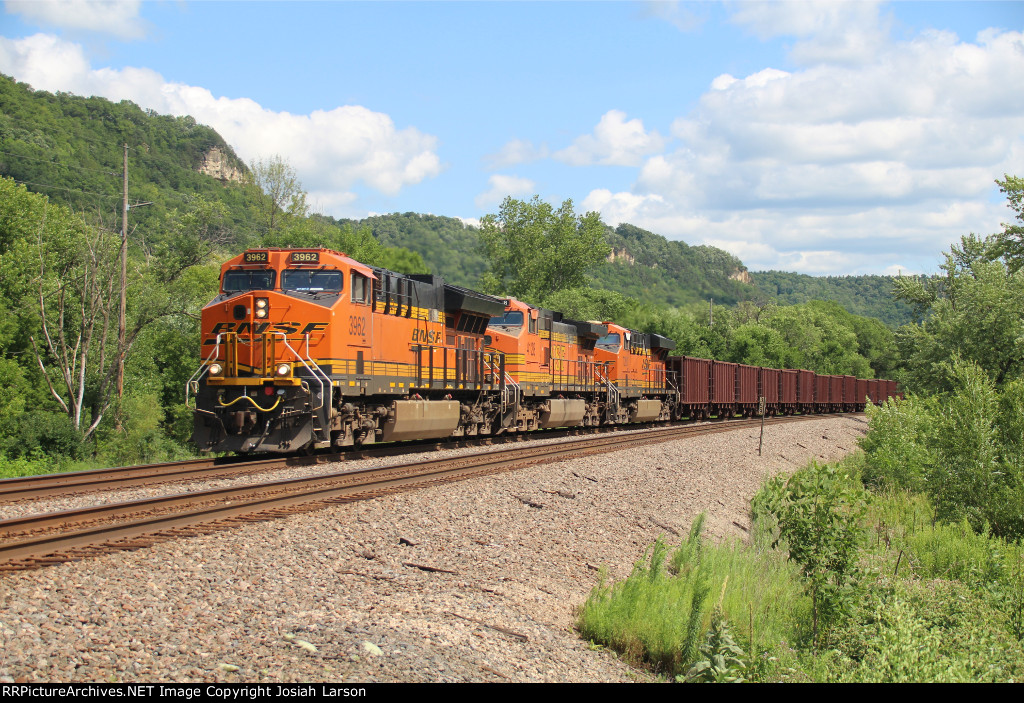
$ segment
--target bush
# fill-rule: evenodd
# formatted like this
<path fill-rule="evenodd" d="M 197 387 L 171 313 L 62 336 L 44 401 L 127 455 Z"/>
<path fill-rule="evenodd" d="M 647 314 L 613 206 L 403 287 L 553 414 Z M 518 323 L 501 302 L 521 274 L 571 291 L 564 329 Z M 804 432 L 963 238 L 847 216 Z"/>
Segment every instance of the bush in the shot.
<path fill-rule="evenodd" d="M 706 633 L 714 620 L 708 598 L 717 593 L 719 618 L 731 624 L 727 633 L 731 641 L 748 654 L 743 659 L 750 668 L 745 678 L 772 677 L 772 653 L 797 640 L 810 622 L 810 604 L 801 587 L 798 570 L 776 551 L 751 547 L 733 541 L 722 545 L 708 545 L 699 537 L 704 517 L 700 516 L 693 524 L 690 534 L 672 551 L 660 538 L 636 564 L 630 576 L 620 583 L 608 584 L 605 573 L 580 611 L 577 626 L 582 636 L 594 642 L 607 645 L 624 655 L 627 660 L 673 676 L 685 676 L 695 664 L 710 655 L 701 656 L 701 642 L 710 647 Z M 734 662 L 723 677 L 741 676 Z M 724 641 L 720 622 L 719 645 Z"/>
<path fill-rule="evenodd" d="M 755 511 L 773 514 L 779 527 L 776 544 L 784 543 L 790 559 L 799 564 L 812 604 L 812 642 L 817 644 L 819 625 L 828 626 L 841 618 L 849 608 L 849 603 L 859 578 L 858 547 L 862 532 L 860 522 L 866 511 L 867 496 L 857 480 L 837 465 L 820 465 L 814 463 L 786 479 L 778 477 L 768 481 L 755 498 Z"/>
<path fill-rule="evenodd" d="M 1019 642 L 1006 631 L 1004 618 L 998 608 L 993 608 L 980 591 L 959 581 L 904 581 L 891 587 L 874 589 L 850 620 L 831 634 L 835 648 L 814 665 L 814 678 L 829 681 L 856 682 L 962 682 L 1019 680 L 1024 673 L 1024 653 Z"/>
<path fill-rule="evenodd" d="M 869 405 L 865 408 L 869 419 L 869 431 L 859 442 L 865 453 L 862 477 L 866 485 L 875 488 L 903 488 L 916 491 L 923 490 L 933 458 L 930 447 L 934 417 L 934 402 L 929 399 L 911 395 L 902 400 L 890 399 L 880 406 Z"/>
<path fill-rule="evenodd" d="M 977 365 L 954 358 L 937 370 L 949 378 L 952 391 L 940 397 L 930 398 L 910 397 L 902 401 L 889 401 L 877 409 L 869 409 L 870 429 L 860 443 L 865 452 L 863 479 L 870 486 L 927 491 L 939 521 L 955 525 L 966 519 L 976 533 L 990 528 L 994 534 L 1018 539 L 1024 536 L 1024 383 L 1017 381 L 1007 384 L 1001 391 Z"/>

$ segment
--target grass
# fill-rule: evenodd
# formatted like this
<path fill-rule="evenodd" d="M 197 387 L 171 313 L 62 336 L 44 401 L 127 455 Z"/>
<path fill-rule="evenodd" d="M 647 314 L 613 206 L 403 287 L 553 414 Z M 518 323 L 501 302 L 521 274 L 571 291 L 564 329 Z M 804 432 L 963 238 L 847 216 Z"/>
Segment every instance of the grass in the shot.
<path fill-rule="evenodd" d="M 698 647 L 710 625 L 714 604 L 718 604 L 725 618 L 730 621 L 742 648 L 756 658 L 777 648 L 780 643 L 794 642 L 810 613 L 809 599 L 803 594 L 798 569 L 777 552 L 769 549 L 756 549 L 735 541 L 719 545 L 708 544 L 700 537 L 703 515 L 695 521 L 690 535 L 673 549 L 659 539 L 636 564 L 631 575 L 619 583 L 609 584 L 605 573 L 579 613 L 578 628 L 584 638 L 613 648 L 635 664 L 645 664 L 656 672 L 683 677 L 695 661 Z M 778 607 L 782 603 L 797 607 Z"/>
<path fill-rule="evenodd" d="M 770 547 L 774 524 L 769 515 L 756 518 L 751 543 L 710 544 L 700 538 L 703 516 L 695 521 L 690 535 L 673 548 L 659 539 L 637 563 L 628 579 L 610 584 L 605 573 L 579 612 L 578 629 L 584 638 L 618 651 L 630 662 L 682 681 L 701 656 L 706 662 L 715 634 L 708 631 L 717 604 L 743 654 L 730 678 L 752 680 L 806 680 L 828 682 L 883 681 L 1016 681 L 1024 676 L 1024 545 L 973 529 L 967 522 L 943 524 L 925 494 L 887 489 L 872 495 L 858 552 L 860 580 L 844 616 L 833 623 L 813 648 L 809 638 L 810 600 L 797 565 L 787 559 L 787 553 Z M 855 470 L 860 460 L 855 456 L 846 468 Z"/>

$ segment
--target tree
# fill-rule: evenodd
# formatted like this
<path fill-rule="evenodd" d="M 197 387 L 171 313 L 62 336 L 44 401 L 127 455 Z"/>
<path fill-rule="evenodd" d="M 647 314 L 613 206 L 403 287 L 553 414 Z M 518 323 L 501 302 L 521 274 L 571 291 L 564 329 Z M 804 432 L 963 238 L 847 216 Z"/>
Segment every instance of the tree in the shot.
<path fill-rule="evenodd" d="M 13 313 L 0 328 L 0 351 L 7 357 L 31 360 L 35 380 L 76 431 L 87 439 L 94 434 L 110 406 L 118 351 L 115 338 L 117 321 L 116 291 L 119 238 L 107 229 L 88 225 L 82 218 L 7 179 L 0 179 L 0 288 Z M 132 247 L 129 271 L 128 325 L 125 344 L 126 363 L 139 334 L 157 320 L 194 311 L 197 305 L 209 299 L 210 290 L 198 285 L 189 273 L 207 260 L 222 233 L 223 207 L 198 198 L 185 214 L 174 213 L 166 236 L 157 238 L 156 245 Z M 8 367 L 3 375 L 20 384 L 28 373 L 13 374 Z"/>
<path fill-rule="evenodd" d="M 924 281 L 914 278 L 897 279 L 894 294 L 927 312 L 923 324 L 901 327 L 897 339 L 909 383 L 916 389 L 926 391 L 950 390 L 950 378 L 942 370 L 947 361 L 955 355 L 980 367 L 997 386 L 1024 375 L 1024 276 L 1024 270 L 1010 271 L 1003 261 L 990 259 L 993 238 L 982 239 L 974 235 L 962 237 L 960 244 L 952 246 L 941 267 L 945 275 L 934 281 Z"/>
<path fill-rule="evenodd" d="M 266 159 L 258 159 L 250 165 L 249 183 L 256 208 L 266 231 L 272 232 L 279 228 L 282 220 L 285 216 L 306 217 L 308 210 L 305 192 L 295 170 L 279 154 Z"/>
<path fill-rule="evenodd" d="M 564 201 L 558 211 L 535 195 L 531 201 L 525 202 L 508 197 L 503 201 L 498 215 L 488 214 L 481 221 L 480 236 L 490 269 L 482 278 L 482 286 L 491 293 L 509 295 L 532 302 L 539 302 L 548 295 L 562 290 L 586 287 L 585 274 L 603 261 L 611 251 L 605 239 L 605 229 L 595 211 L 579 217 L 574 213 L 572 200 Z"/>
<path fill-rule="evenodd" d="M 1000 191 L 1007 195 L 1008 205 L 1014 212 L 1018 224 L 1003 223 L 1004 231 L 994 236 L 990 252 L 991 256 L 1004 258 L 1011 272 L 1018 272 L 1024 265 L 1024 178 L 1014 176 L 1004 175 L 1005 181 L 995 181 L 1000 187 Z"/>

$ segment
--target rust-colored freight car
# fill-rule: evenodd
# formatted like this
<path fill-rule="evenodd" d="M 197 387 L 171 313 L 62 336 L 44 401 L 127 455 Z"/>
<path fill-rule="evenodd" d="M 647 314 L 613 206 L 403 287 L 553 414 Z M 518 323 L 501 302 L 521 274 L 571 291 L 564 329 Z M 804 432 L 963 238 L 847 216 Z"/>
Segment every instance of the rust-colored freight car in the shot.
<path fill-rule="evenodd" d="M 693 419 L 706 419 L 710 397 L 711 360 L 686 356 L 668 357 L 667 362 L 669 373 L 676 380 L 679 390 L 679 402 L 677 408 L 677 417 L 689 417 Z"/>
<path fill-rule="evenodd" d="M 884 380 L 885 388 L 884 393 L 882 399 L 883 401 L 889 398 L 897 398 L 897 382 L 890 380 Z"/>
<path fill-rule="evenodd" d="M 780 400 L 781 412 L 788 415 L 792 415 L 796 411 L 798 403 L 797 387 L 798 385 L 798 371 L 794 370 L 780 370 Z"/>
<path fill-rule="evenodd" d="M 853 412 L 857 409 L 855 407 L 856 399 L 855 395 L 856 389 L 856 377 L 849 375 L 841 376 L 843 389 L 842 394 L 842 410 L 846 412 Z"/>
<path fill-rule="evenodd" d="M 765 398 L 765 413 L 769 415 L 781 414 L 780 394 L 781 374 L 781 370 L 765 367 L 761 367 L 760 372 L 760 396 Z"/>
<path fill-rule="evenodd" d="M 807 413 L 814 412 L 815 394 L 815 376 L 814 372 L 802 369 L 797 371 L 798 385 L 797 383 L 798 408 L 801 413 Z"/>
<path fill-rule="evenodd" d="M 711 362 L 710 413 L 719 417 L 730 417 L 736 412 L 736 384 L 737 364 L 712 360 Z"/>
<path fill-rule="evenodd" d="M 856 411 L 861 412 L 864 410 L 867 403 L 868 389 L 868 381 L 865 379 L 856 379 L 856 391 L 855 395 Z"/>
<path fill-rule="evenodd" d="M 830 404 L 830 376 L 815 374 L 814 382 L 815 386 L 815 394 L 814 401 L 816 413 L 827 412 Z"/>
<path fill-rule="evenodd" d="M 753 416 L 757 410 L 759 395 L 759 379 L 760 371 L 759 367 L 742 364 L 737 364 L 736 373 L 736 401 L 738 406 L 737 410 L 739 414 L 746 416 Z"/>
<path fill-rule="evenodd" d="M 879 404 L 881 396 L 880 384 L 881 382 L 877 379 L 867 379 L 868 398 L 872 404 Z"/>
<path fill-rule="evenodd" d="M 829 399 L 828 412 L 834 412 L 841 411 L 843 406 L 843 376 L 839 375 L 828 375 L 829 393 Z"/>

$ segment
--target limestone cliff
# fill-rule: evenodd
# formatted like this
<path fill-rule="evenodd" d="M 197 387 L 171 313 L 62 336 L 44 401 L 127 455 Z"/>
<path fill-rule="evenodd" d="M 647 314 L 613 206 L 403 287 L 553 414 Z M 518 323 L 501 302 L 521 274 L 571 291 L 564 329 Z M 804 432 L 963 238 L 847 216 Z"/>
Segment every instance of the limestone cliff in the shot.
<path fill-rule="evenodd" d="M 228 156 L 219 147 L 212 147 L 204 156 L 198 171 L 223 181 L 242 182 L 244 175 L 235 159 Z"/>

